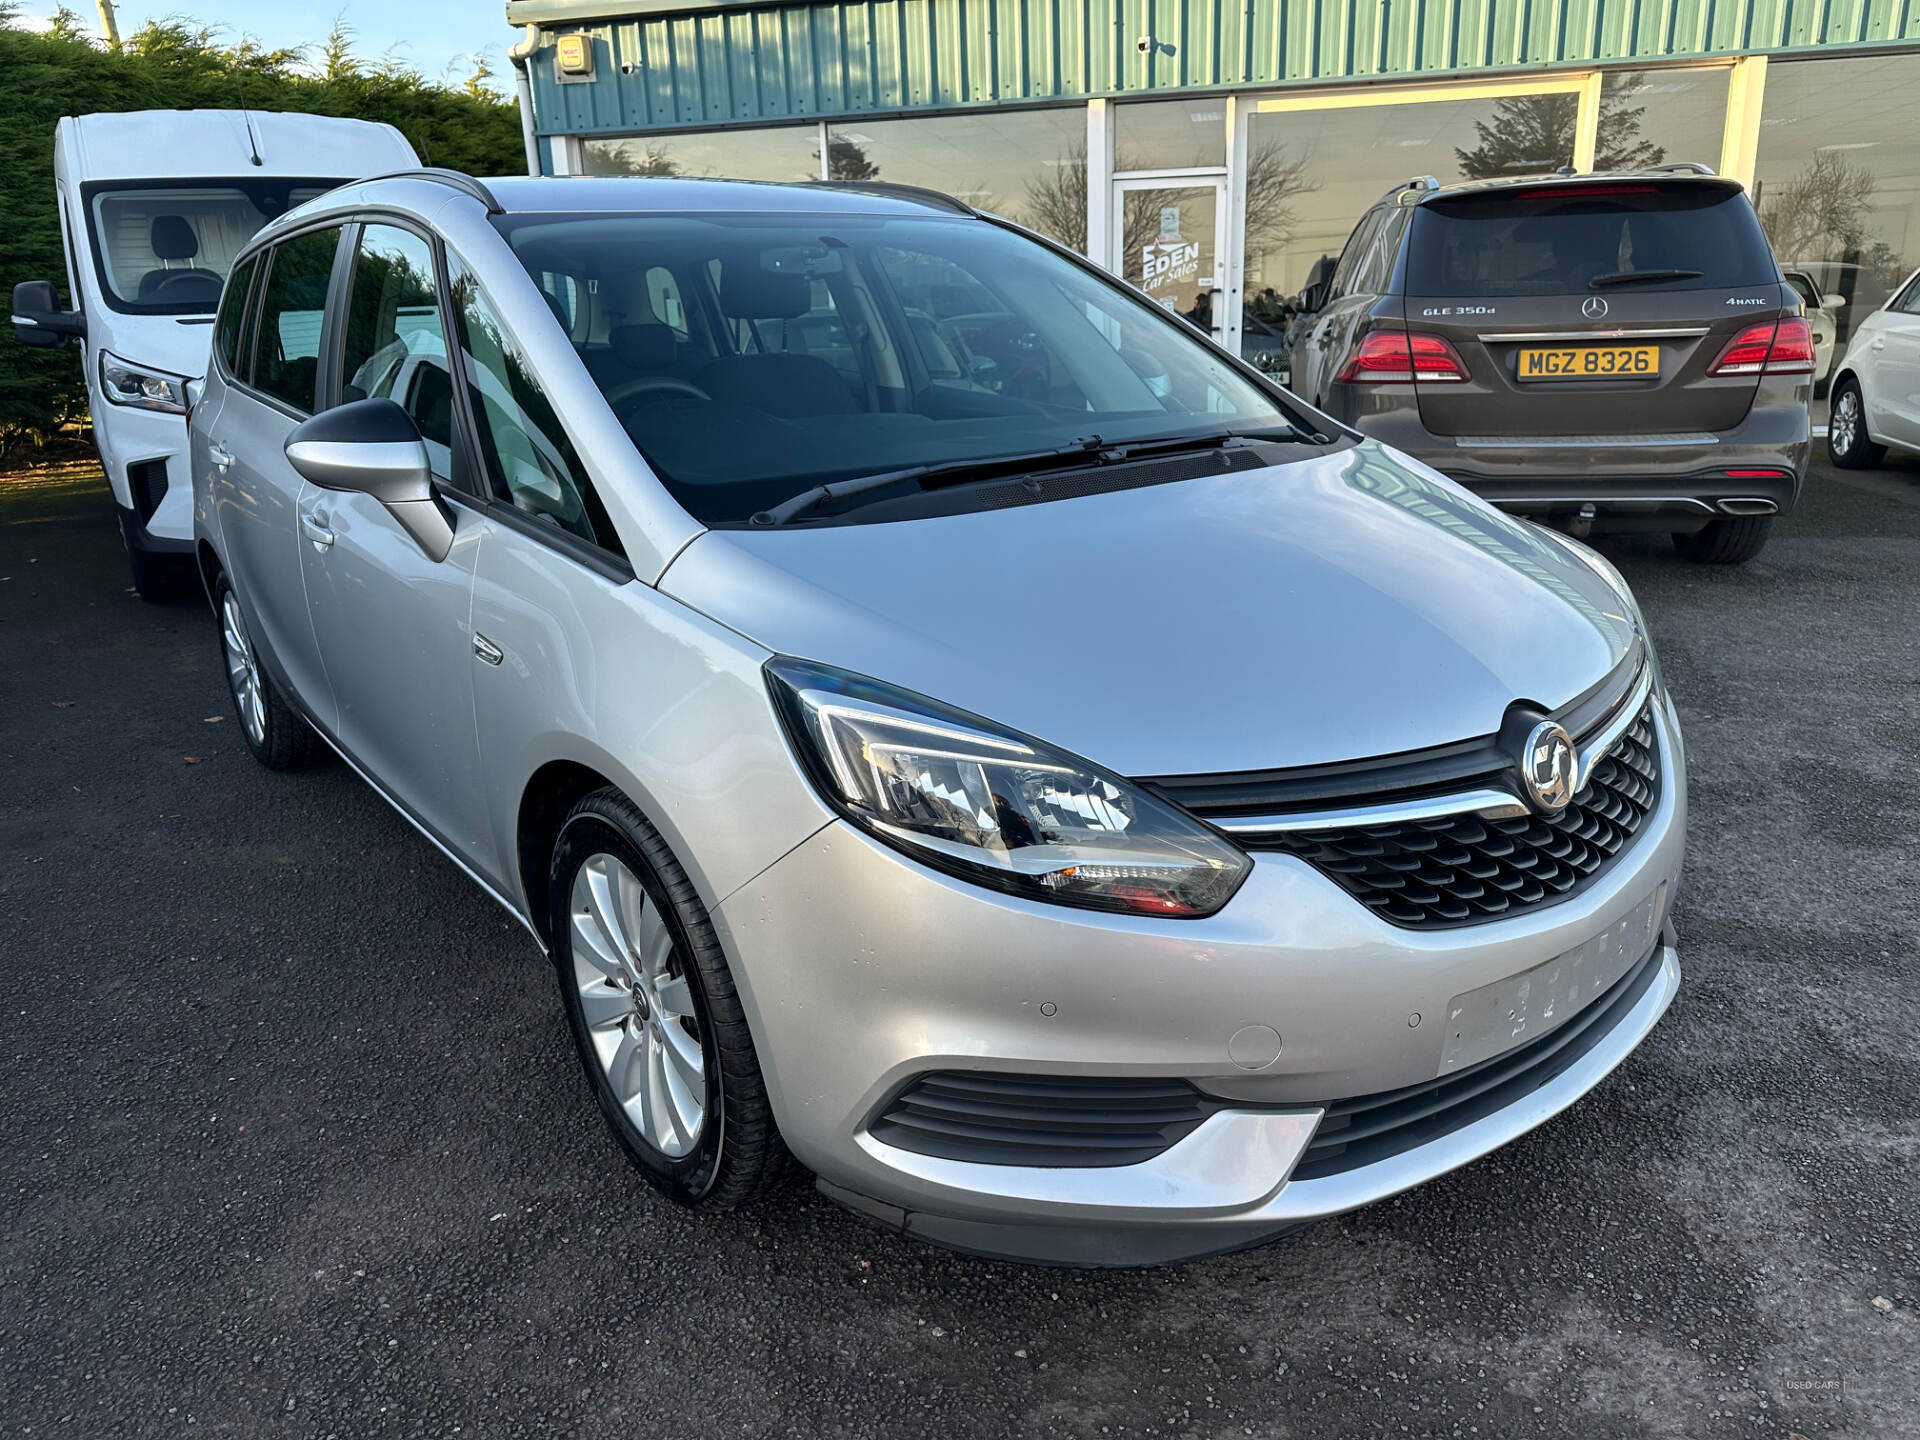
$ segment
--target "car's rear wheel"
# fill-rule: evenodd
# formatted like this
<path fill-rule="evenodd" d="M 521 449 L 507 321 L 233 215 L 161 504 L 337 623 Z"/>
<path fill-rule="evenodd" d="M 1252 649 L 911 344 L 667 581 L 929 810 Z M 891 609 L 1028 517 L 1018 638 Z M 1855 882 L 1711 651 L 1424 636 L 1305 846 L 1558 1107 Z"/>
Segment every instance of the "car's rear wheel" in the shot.
<path fill-rule="evenodd" d="M 1774 516 L 1739 516 L 1716 518 L 1699 531 L 1688 534 L 1676 533 L 1673 537 L 1676 548 L 1683 557 L 1696 563 L 1717 564 L 1742 564 L 1757 556 L 1767 543 L 1773 524 Z"/>
<path fill-rule="evenodd" d="M 681 1204 L 724 1209 L 751 1199 L 776 1181 L 788 1168 L 742 1007 L 713 927 L 697 893 L 662 838 L 626 798 L 608 788 L 579 801 L 560 828 L 550 871 L 552 955 L 571 1030 L 602 1115 L 629 1158 L 655 1188 Z"/>
<path fill-rule="evenodd" d="M 1871 468 L 1881 464 L 1886 454 L 1885 447 L 1871 440 L 1867 427 L 1862 396 L 1857 381 L 1849 377 L 1840 382 L 1833 393 L 1828 430 L 1828 452 L 1833 463 L 1840 468 Z"/>
<path fill-rule="evenodd" d="M 244 737 L 255 759 L 270 770 L 297 768 L 313 761 L 322 749 L 320 739 L 305 720 L 287 704 L 262 663 L 231 585 L 223 575 L 216 583 L 215 600 L 223 658 L 236 713 Z"/>

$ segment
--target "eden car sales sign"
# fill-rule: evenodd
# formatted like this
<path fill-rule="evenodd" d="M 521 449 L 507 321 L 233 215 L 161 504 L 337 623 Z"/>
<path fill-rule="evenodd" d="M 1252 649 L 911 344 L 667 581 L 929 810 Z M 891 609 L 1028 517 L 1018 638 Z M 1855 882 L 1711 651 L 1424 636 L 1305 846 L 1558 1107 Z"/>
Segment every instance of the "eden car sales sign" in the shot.
<path fill-rule="evenodd" d="M 1162 206 L 1160 213 L 1160 232 L 1157 240 L 1143 247 L 1142 256 L 1143 288 L 1177 284 L 1193 279 L 1199 270 L 1200 246 L 1198 242 L 1183 239 L 1180 232 L 1180 210 L 1178 206 Z"/>

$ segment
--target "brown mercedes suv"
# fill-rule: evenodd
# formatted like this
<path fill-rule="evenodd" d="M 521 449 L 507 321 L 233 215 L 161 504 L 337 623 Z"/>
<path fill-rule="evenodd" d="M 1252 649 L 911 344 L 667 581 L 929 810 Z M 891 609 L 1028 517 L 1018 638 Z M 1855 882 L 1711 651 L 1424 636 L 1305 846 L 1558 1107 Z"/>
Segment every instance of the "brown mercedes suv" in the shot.
<path fill-rule="evenodd" d="M 1814 351 L 1800 296 L 1785 283 L 1740 184 L 1688 163 L 1625 173 L 1487 180 L 1442 187 L 1429 177 L 1395 187 L 1361 218 L 1328 281 L 1303 293 L 1293 353 L 1292 388 L 1328 413 L 1443 472 L 1498 505 L 1582 535 L 1598 530 L 1669 531 L 1683 555 L 1707 563 L 1740 563 L 1761 551 L 1775 516 L 1792 508 L 1806 472 Z"/>

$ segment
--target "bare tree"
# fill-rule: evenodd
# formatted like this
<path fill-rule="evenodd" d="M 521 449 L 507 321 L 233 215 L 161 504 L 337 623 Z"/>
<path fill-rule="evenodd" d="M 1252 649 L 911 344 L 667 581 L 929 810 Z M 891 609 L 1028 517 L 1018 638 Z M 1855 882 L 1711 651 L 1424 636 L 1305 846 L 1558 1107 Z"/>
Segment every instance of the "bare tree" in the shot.
<path fill-rule="evenodd" d="M 1783 187 L 1764 196 L 1760 211 L 1761 222 L 1775 254 L 1786 259 L 1840 258 L 1865 248 L 1869 204 L 1877 187 L 1874 175 L 1832 151 L 1817 151 L 1811 163 Z"/>

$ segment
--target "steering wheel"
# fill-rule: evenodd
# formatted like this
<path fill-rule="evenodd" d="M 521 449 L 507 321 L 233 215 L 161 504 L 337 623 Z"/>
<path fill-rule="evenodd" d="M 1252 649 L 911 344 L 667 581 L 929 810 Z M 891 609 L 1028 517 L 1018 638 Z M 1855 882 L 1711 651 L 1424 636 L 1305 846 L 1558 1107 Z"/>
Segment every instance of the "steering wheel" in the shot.
<path fill-rule="evenodd" d="M 677 396 L 710 402 L 711 397 L 706 391 L 686 380 L 670 375 L 640 376 L 611 387 L 606 395 L 609 404 L 624 424 L 628 413 L 656 400 Z"/>

